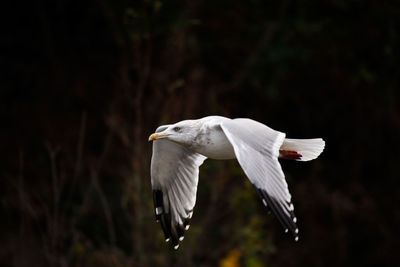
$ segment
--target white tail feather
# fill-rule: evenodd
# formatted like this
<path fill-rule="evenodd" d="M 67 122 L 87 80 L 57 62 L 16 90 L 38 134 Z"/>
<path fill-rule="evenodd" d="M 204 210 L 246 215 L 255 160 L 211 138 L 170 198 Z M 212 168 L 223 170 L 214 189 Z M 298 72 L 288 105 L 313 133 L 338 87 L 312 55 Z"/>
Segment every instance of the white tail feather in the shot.
<path fill-rule="evenodd" d="M 301 155 L 301 158 L 297 160 L 300 161 L 307 161 L 312 160 L 316 158 L 321 154 L 324 149 L 325 145 L 325 141 L 321 138 L 309 139 L 288 139 L 286 138 L 283 143 L 280 149 L 283 150 L 290 150 L 295 151 Z"/>

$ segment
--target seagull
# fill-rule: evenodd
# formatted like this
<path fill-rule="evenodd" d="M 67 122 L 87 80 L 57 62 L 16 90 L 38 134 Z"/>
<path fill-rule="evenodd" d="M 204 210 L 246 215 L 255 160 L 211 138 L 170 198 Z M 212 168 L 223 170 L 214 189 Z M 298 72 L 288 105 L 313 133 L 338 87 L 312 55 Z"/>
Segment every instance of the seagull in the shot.
<path fill-rule="evenodd" d="M 207 158 L 219 160 L 237 159 L 245 174 L 256 189 L 265 207 L 275 215 L 284 228 L 285 232 L 290 232 L 297 242 L 299 232 L 290 193 L 278 158 L 302 161 L 307 161 L 317 158 L 326 146 L 324 140 L 320 138 L 310 139 L 288 139 L 285 134 L 254 120 L 246 118 L 232 119 L 220 116 L 209 116 L 196 120 L 185 120 L 172 124 L 159 126 L 154 133 L 150 135 L 148 140 L 153 142 L 151 165 L 151 181 L 156 221 L 160 222 L 166 241 L 172 240 L 174 249 L 178 249 L 180 243 L 184 238 L 184 232 L 189 229 L 189 222 L 192 216 L 196 200 L 196 195 L 199 173 L 199 167 Z"/>

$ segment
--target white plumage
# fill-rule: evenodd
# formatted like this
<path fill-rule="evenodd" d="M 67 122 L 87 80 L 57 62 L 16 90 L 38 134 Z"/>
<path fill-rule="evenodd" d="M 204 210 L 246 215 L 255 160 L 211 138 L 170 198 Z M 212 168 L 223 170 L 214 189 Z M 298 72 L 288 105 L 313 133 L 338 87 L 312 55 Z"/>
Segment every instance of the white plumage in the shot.
<path fill-rule="evenodd" d="M 231 119 L 219 116 L 210 116 L 196 120 L 186 120 L 170 125 L 160 126 L 148 139 L 153 141 L 153 154 L 151 164 L 151 180 L 154 199 L 156 220 L 160 222 L 167 242 L 170 238 L 176 250 L 179 246 L 179 241 L 183 240 L 184 231 L 188 229 L 196 199 L 199 167 L 206 158 L 217 159 L 237 159 L 244 172 L 256 189 L 266 207 L 273 212 L 284 227 L 286 232 L 290 231 L 297 242 L 298 238 L 298 229 L 296 225 L 297 219 L 294 214 L 294 210 L 287 184 L 277 157 L 302 161 L 307 161 L 317 158 L 324 148 L 325 142 L 321 139 L 286 139 L 284 133 L 272 129 L 263 124 L 250 119 Z"/>

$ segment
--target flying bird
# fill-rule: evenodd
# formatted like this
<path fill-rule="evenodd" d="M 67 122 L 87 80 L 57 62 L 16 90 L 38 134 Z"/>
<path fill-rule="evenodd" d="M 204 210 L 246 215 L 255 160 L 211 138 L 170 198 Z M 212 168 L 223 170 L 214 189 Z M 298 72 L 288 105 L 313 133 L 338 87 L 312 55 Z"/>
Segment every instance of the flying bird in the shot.
<path fill-rule="evenodd" d="M 151 162 L 151 180 L 156 220 L 160 222 L 166 241 L 171 240 L 175 250 L 179 248 L 179 242 L 184 239 L 184 231 L 189 229 L 189 221 L 192 216 L 195 203 L 199 172 L 199 167 L 207 158 L 220 160 L 237 159 L 246 176 L 255 187 L 265 207 L 274 213 L 286 232 L 290 232 L 297 242 L 299 232 L 290 193 L 278 158 L 288 159 L 300 161 L 307 161 L 317 158 L 324 149 L 325 143 L 322 138 L 310 139 L 287 139 L 285 133 L 274 130 L 259 122 L 247 118 L 231 119 L 220 116 L 209 116 L 195 120 L 184 120 L 174 124 L 158 126 L 155 133 L 150 135 L 149 141 L 153 141 L 153 152 Z"/>

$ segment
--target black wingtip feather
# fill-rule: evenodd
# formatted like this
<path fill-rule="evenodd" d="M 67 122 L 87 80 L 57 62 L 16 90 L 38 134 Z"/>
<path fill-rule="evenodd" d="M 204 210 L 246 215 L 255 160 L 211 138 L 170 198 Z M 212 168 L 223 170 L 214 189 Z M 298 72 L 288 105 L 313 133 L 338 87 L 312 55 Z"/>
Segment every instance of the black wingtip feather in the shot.
<path fill-rule="evenodd" d="M 282 206 L 278 201 L 271 197 L 263 190 L 259 188 L 257 188 L 257 192 L 261 198 L 267 202 L 268 206 L 267 208 L 274 213 L 279 221 L 283 226 L 284 228 L 289 230 L 292 234 L 294 237 L 296 242 L 298 239 L 298 229 L 296 224 L 294 220 L 296 218 L 293 211 L 292 210 L 288 210 L 289 216 L 285 214 Z M 288 203 L 289 205 L 292 203 Z"/>
<path fill-rule="evenodd" d="M 267 201 L 264 196 L 263 190 L 262 190 L 258 188 L 256 188 L 256 190 L 259 196 L 262 200 Z M 264 205 L 269 213 L 271 213 L 271 210 L 270 205 L 268 205 L 266 206 Z M 268 204 L 268 202 L 266 203 Z"/>
<path fill-rule="evenodd" d="M 170 228 L 171 230 L 170 218 L 169 214 L 165 213 L 164 212 L 161 216 L 160 214 L 160 223 L 164 233 L 165 239 L 166 240 L 172 237 Z"/>
<path fill-rule="evenodd" d="M 153 200 L 154 204 L 155 214 L 156 221 L 160 221 L 161 217 L 161 214 L 157 214 L 157 210 L 158 210 L 163 213 L 166 211 L 164 211 L 163 198 L 163 194 L 161 190 L 153 190 Z"/>
<path fill-rule="evenodd" d="M 175 227 L 171 228 L 171 238 L 173 246 L 176 247 L 178 244 L 179 246 L 179 239 L 177 231 Z"/>
<path fill-rule="evenodd" d="M 163 192 L 160 190 L 153 190 L 153 198 L 155 210 L 155 214 L 156 220 L 160 222 L 162 229 L 164 233 L 165 241 L 170 240 L 175 250 L 179 247 L 179 242 L 183 240 L 185 230 L 188 230 L 190 220 L 189 216 L 186 218 L 182 218 L 183 224 L 172 225 L 171 220 L 171 214 L 165 210 L 164 206 L 163 197 Z M 192 211 L 192 210 L 186 211 L 189 215 Z"/>
<path fill-rule="evenodd" d="M 190 225 L 190 220 L 191 219 L 187 218 L 183 220 L 183 225 L 185 230 L 189 230 L 188 229 Z"/>
<path fill-rule="evenodd" d="M 183 237 L 184 235 L 184 229 L 183 225 L 178 224 L 176 227 L 176 230 L 179 238 Z"/>

